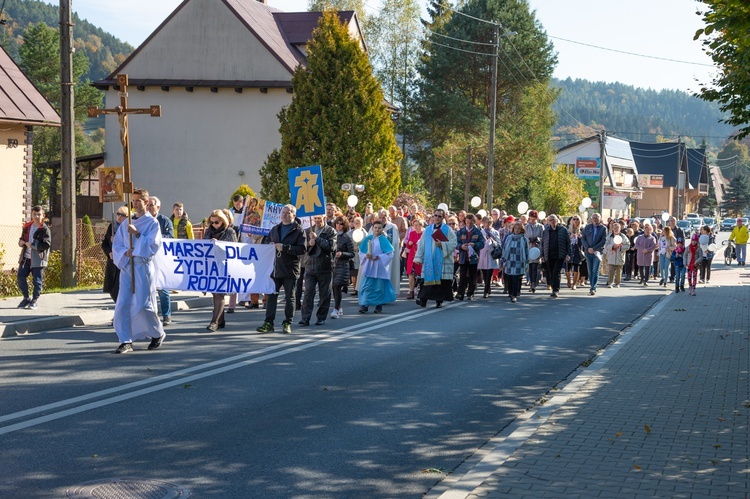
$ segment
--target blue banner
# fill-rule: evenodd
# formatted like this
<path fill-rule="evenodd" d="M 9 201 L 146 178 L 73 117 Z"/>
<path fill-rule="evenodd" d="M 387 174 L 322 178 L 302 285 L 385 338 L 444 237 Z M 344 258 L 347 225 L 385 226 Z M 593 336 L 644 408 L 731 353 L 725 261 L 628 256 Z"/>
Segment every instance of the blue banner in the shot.
<path fill-rule="evenodd" d="M 325 199 L 323 185 L 322 169 L 320 165 L 316 165 L 290 169 L 288 170 L 289 184 L 291 196 L 291 203 L 297 208 L 296 216 L 301 218 L 317 215 L 325 215 Z"/>

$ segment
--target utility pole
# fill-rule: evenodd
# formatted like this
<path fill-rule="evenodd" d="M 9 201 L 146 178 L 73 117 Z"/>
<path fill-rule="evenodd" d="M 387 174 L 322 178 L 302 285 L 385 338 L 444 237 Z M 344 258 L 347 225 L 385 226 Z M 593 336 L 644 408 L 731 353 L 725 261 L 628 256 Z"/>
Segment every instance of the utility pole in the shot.
<path fill-rule="evenodd" d="M 76 249 L 77 245 L 76 222 L 76 173 L 74 127 L 73 55 L 72 38 L 72 13 L 71 0 L 60 0 L 59 14 L 60 18 L 61 96 L 61 155 L 62 201 L 61 211 L 62 217 L 62 274 L 61 279 L 63 287 L 75 287 L 77 283 L 77 260 Z"/>
<path fill-rule="evenodd" d="M 497 97 L 498 62 L 499 46 L 499 24 L 494 24 L 494 46 L 492 74 L 491 93 L 490 127 L 489 136 L 488 169 L 487 205 L 487 210 L 491 211 L 493 207 L 494 148 L 495 138 L 496 119 Z"/>

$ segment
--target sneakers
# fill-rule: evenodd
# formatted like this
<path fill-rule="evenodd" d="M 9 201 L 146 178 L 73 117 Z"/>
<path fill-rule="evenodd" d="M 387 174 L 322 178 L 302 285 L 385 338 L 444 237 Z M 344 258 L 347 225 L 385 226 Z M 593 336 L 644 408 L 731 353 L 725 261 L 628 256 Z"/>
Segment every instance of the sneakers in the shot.
<path fill-rule="evenodd" d="M 158 338 L 152 338 L 151 342 L 147 348 L 149 350 L 154 350 L 159 348 L 162 344 L 165 338 L 166 334 L 164 334 Z M 132 347 L 131 345 L 131 349 L 132 351 Z"/>
<path fill-rule="evenodd" d="M 31 301 L 30 299 L 26 298 L 24 298 L 17 307 L 17 308 L 22 309 L 26 308 L 29 304 Z"/>
<path fill-rule="evenodd" d="M 340 308 L 339 310 L 338 308 L 338 313 L 339 317 L 342 317 L 344 314 L 344 312 L 342 308 Z"/>
<path fill-rule="evenodd" d="M 324 319 L 320 319 L 315 322 L 315 324 L 316 326 L 325 325 L 325 321 L 326 322 Z"/>
<path fill-rule="evenodd" d="M 590 295 L 592 296 L 596 294 L 596 290 L 592 290 L 594 289 L 590 290 Z"/>
<path fill-rule="evenodd" d="M 34 310 L 38 308 L 37 299 L 32 299 L 26 307 L 26 309 L 29 309 Z"/>
<path fill-rule="evenodd" d="M 257 332 L 264 333 L 273 333 L 274 331 L 274 325 L 268 322 L 264 322 L 261 326 L 256 329 Z"/>
<path fill-rule="evenodd" d="M 375 308 L 374 313 L 378 313 L 376 314 L 382 313 L 383 307 L 382 309 L 382 305 L 377 305 Z"/>
<path fill-rule="evenodd" d="M 360 313 L 364 314 L 368 312 L 368 306 L 364 306 L 364 305 L 359 308 L 359 313 Z"/>
<path fill-rule="evenodd" d="M 132 343 L 123 343 L 119 345 L 119 346 L 115 351 L 116 354 L 128 353 L 133 351 Z"/>
<path fill-rule="evenodd" d="M 163 326 L 167 326 L 172 324 L 172 321 L 171 316 L 165 316 L 162 322 Z"/>
<path fill-rule="evenodd" d="M 550 297 L 555 298 L 559 297 L 557 292 L 552 292 L 550 296 Z"/>
<path fill-rule="evenodd" d="M 231 308 L 227 308 L 225 312 L 228 314 L 232 314 L 235 313 L 235 309 Z"/>
<path fill-rule="evenodd" d="M 291 334 L 292 332 L 291 325 L 291 321 L 284 321 L 282 324 L 282 332 L 285 334 Z"/>
<path fill-rule="evenodd" d="M 339 314 L 338 309 L 335 309 L 334 307 L 332 314 L 331 312 L 330 317 L 333 319 L 337 319 L 339 318 Z"/>

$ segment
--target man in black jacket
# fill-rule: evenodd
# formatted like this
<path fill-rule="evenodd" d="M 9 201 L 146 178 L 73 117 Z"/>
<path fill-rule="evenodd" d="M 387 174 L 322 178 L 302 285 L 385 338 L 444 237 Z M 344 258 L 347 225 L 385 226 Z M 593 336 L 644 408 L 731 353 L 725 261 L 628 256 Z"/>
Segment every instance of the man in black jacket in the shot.
<path fill-rule="evenodd" d="M 269 333 L 274 332 L 274 322 L 276 315 L 278 296 L 279 291 L 283 287 L 285 295 L 285 319 L 282 323 L 282 332 L 288 334 L 292 332 L 291 328 L 294 312 L 294 305 L 295 289 L 300 270 L 300 256 L 306 252 L 305 235 L 300 223 L 295 220 L 296 209 L 294 205 L 288 204 L 281 209 L 281 223 L 273 227 L 268 235 L 264 238 L 263 243 L 274 244 L 276 249 L 276 256 L 273 277 L 275 283 L 276 293 L 267 295 L 266 311 L 264 323 L 255 330 L 262 333 Z"/>
<path fill-rule="evenodd" d="M 547 271 L 548 281 L 552 289 L 551 298 L 557 298 L 560 290 L 561 272 L 563 265 L 570 260 L 572 252 L 569 234 L 566 228 L 560 224 L 556 215 L 550 214 L 547 219 L 548 223 L 543 230 L 541 243 L 543 256 Z"/>
<path fill-rule="evenodd" d="M 313 217 L 314 224 L 310 228 L 308 234 L 307 254 L 308 258 L 305 269 L 304 288 L 304 296 L 302 310 L 302 320 L 298 323 L 303 326 L 308 326 L 312 315 L 316 288 L 318 286 L 319 302 L 316 314 L 317 320 L 315 325 L 324 325 L 329 312 L 331 299 L 331 290 L 333 267 L 333 257 L 335 253 L 337 242 L 337 236 L 336 231 L 325 223 L 325 216 L 318 215 Z"/>
<path fill-rule="evenodd" d="M 18 286 L 23 295 L 23 299 L 17 308 L 36 309 L 38 299 L 42 291 L 43 277 L 43 270 L 47 267 L 51 243 L 51 230 L 44 222 L 44 209 L 40 206 L 35 206 L 32 210 L 32 220 L 24 224 L 21 237 L 17 244 L 22 248 L 19 258 L 19 267 L 17 275 Z M 31 300 L 29 296 L 29 289 L 27 280 L 29 275 L 32 275 L 33 293 Z"/>

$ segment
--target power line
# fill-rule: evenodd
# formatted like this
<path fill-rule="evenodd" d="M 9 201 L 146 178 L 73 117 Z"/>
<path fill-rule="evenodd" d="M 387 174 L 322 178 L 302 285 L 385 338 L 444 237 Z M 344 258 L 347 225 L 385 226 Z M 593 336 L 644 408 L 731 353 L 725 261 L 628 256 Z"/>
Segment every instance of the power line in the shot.
<path fill-rule="evenodd" d="M 700 63 L 675 59 L 649 55 L 632 52 L 600 46 L 568 39 L 551 35 L 546 35 L 551 38 L 585 46 L 602 50 L 614 52 L 634 56 L 677 63 L 709 67 L 716 67 L 712 64 Z"/>
<path fill-rule="evenodd" d="M 472 54 L 477 55 L 494 57 L 494 54 L 490 53 L 487 53 L 472 51 L 451 46 L 432 41 L 430 41 L 430 44 L 458 51 Z"/>
<path fill-rule="evenodd" d="M 490 43 L 478 42 L 474 41 L 457 38 L 453 37 L 433 31 L 428 29 L 427 31 L 432 35 L 436 35 L 437 36 L 446 38 L 464 43 L 468 43 L 478 45 L 494 47 L 496 44 Z"/>
<path fill-rule="evenodd" d="M 449 6 L 445 6 L 446 9 L 457 14 L 464 16 L 471 19 L 489 24 L 494 25 L 500 26 L 500 24 L 495 22 L 475 17 L 470 15 L 453 9 Z"/>

